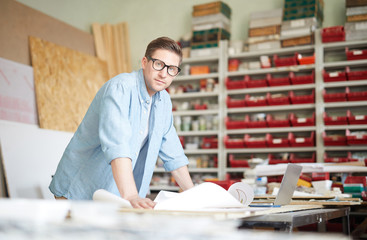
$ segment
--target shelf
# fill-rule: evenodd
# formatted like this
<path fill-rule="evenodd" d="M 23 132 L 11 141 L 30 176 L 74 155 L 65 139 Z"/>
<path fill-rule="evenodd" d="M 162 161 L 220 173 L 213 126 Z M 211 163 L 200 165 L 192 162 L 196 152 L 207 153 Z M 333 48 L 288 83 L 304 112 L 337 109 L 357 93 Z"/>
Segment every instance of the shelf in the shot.
<path fill-rule="evenodd" d="M 214 97 L 218 97 L 219 93 L 217 92 L 190 92 L 186 93 L 176 94 L 171 94 L 170 96 L 172 100 L 182 99 L 195 98 L 201 98 Z"/>
<path fill-rule="evenodd" d="M 337 102 L 329 103 L 325 103 L 325 108 L 331 108 L 348 107 L 363 107 L 367 106 L 367 101 L 348 101 L 344 102 Z"/>
<path fill-rule="evenodd" d="M 181 189 L 177 186 L 171 186 L 163 185 L 160 185 L 156 186 L 151 186 L 149 187 L 151 191 L 158 191 L 162 190 L 171 191 L 178 191 Z"/>
<path fill-rule="evenodd" d="M 330 82 L 324 83 L 324 87 L 326 88 L 343 87 L 352 86 L 356 86 L 367 85 L 367 80 L 357 80 L 353 81 L 348 81 L 334 82 Z"/>
<path fill-rule="evenodd" d="M 185 148 L 184 153 L 187 154 L 195 155 L 198 154 L 218 154 L 218 149 L 200 149 L 186 150 Z"/>
<path fill-rule="evenodd" d="M 291 72 L 295 72 L 307 70 L 312 70 L 316 67 L 315 66 L 314 64 L 310 64 L 308 65 L 298 65 L 283 67 L 279 67 L 260 69 L 246 70 L 242 70 L 234 72 L 228 72 L 226 75 L 229 77 L 246 75 L 263 74 L 272 73 Z"/>
<path fill-rule="evenodd" d="M 193 110 L 177 111 L 173 111 L 173 116 L 192 116 L 209 115 L 216 115 L 218 114 L 218 110 L 215 110 L 211 109 L 209 110 Z"/>
<path fill-rule="evenodd" d="M 316 151 L 316 147 L 288 147 L 286 148 L 253 148 L 235 149 L 225 149 L 226 154 L 229 153 L 267 153 L 286 152 L 309 152 Z"/>
<path fill-rule="evenodd" d="M 208 57 L 203 57 L 187 58 L 183 58 L 182 63 L 183 64 L 196 63 L 205 62 L 209 62 L 213 61 L 211 62 L 217 61 L 219 60 L 219 56 L 206 56 Z"/>
<path fill-rule="evenodd" d="M 325 130 L 344 130 L 349 129 L 353 130 L 358 129 L 367 129 L 367 124 L 363 124 L 359 125 L 335 125 L 325 126 Z M 366 148 L 367 150 L 367 145 Z"/>
<path fill-rule="evenodd" d="M 180 136 L 205 136 L 218 135 L 218 130 L 206 130 L 204 131 L 177 131 L 177 134 Z"/>
<path fill-rule="evenodd" d="M 324 68 L 338 67 L 355 66 L 362 66 L 367 65 L 367 60 L 349 60 L 351 61 L 346 61 L 328 62 L 324 63 Z"/>
<path fill-rule="evenodd" d="M 230 134 L 244 134 L 249 133 L 247 134 L 260 133 L 268 133 L 287 132 L 301 132 L 314 131 L 316 130 L 316 126 L 309 126 L 307 127 L 293 127 L 273 128 L 253 128 L 239 129 L 229 130 L 225 130 L 225 135 Z"/>
<path fill-rule="evenodd" d="M 229 172 L 237 173 L 238 172 L 244 172 L 249 170 L 251 168 L 226 168 L 226 171 Z"/>
<path fill-rule="evenodd" d="M 191 75 L 187 75 L 177 76 L 174 80 L 175 82 L 182 81 L 190 81 L 203 79 L 214 78 L 218 78 L 219 76 L 219 74 L 217 73 L 208 73 L 210 74 L 205 74 Z"/>
<path fill-rule="evenodd" d="M 367 145 L 359 145 L 355 146 L 340 146 L 330 147 L 326 147 L 325 146 L 324 151 L 367 151 Z"/>
<path fill-rule="evenodd" d="M 328 51 L 332 50 L 336 50 L 344 47 L 357 47 L 366 46 L 366 41 L 345 41 L 341 42 L 325 43 L 321 44 L 321 45 L 324 49 Z"/>
<path fill-rule="evenodd" d="M 291 85 L 283 86 L 271 87 L 253 88 L 249 88 L 230 90 L 226 90 L 227 95 L 244 94 L 256 93 L 265 92 L 270 92 L 283 91 L 300 90 L 309 89 L 313 89 L 315 88 L 315 84 L 305 84 L 301 85 Z"/>
<path fill-rule="evenodd" d="M 229 57 L 230 59 L 235 58 L 247 58 L 265 55 L 269 55 L 280 54 L 278 55 L 285 54 L 298 52 L 301 53 L 307 52 L 311 52 L 314 50 L 314 46 L 313 45 L 310 45 L 306 46 L 301 46 L 285 48 L 275 49 L 264 51 L 244 52 L 237 54 L 229 55 Z"/>
<path fill-rule="evenodd" d="M 227 108 L 227 112 L 230 113 L 242 113 L 257 112 L 261 112 L 280 111 L 299 110 L 312 109 L 316 108 L 315 107 L 315 104 L 295 104 L 293 105 L 275 105 L 271 106 L 253 107 L 231 108 Z"/>

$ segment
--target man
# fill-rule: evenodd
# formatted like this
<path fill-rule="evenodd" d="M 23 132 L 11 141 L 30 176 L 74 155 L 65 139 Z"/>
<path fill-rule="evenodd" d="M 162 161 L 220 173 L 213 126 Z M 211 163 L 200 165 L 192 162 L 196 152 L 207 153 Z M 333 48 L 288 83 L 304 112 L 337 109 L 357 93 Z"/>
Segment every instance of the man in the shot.
<path fill-rule="evenodd" d="M 172 105 L 169 95 L 165 90 L 180 71 L 179 66 L 182 60 L 182 51 L 175 41 L 166 37 L 154 39 L 147 47 L 146 52 L 142 60 L 142 69 L 136 72 L 120 74 L 110 80 L 99 90 L 91 104 L 84 118 L 67 147 L 58 166 L 49 188 L 56 198 L 77 199 L 91 199 L 94 192 L 98 189 L 105 189 L 130 201 L 134 208 L 153 208 L 155 203 L 146 197 L 158 155 L 162 159 L 166 170 L 171 172 L 176 181 L 184 191 L 194 186 L 187 168 L 188 160 L 184 153 L 176 132 L 173 126 Z"/>

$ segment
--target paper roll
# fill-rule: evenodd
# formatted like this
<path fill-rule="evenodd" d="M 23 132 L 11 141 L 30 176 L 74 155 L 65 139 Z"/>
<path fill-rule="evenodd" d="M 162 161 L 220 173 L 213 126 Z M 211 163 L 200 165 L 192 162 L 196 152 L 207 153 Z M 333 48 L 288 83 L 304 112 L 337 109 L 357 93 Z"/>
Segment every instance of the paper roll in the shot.
<path fill-rule="evenodd" d="M 100 190 L 96 190 L 93 195 L 93 200 L 96 201 L 100 201 L 111 202 L 119 204 L 121 207 L 126 208 L 132 208 L 130 202 L 109 192 L 103 189 L 98 189 Z"/>
<path fill-rule="evenodd" d="M 247 206 L 253 201 L 254 197 L 254 192 L 253 188 L 249 185 L 245 183 L 241 182 L 238 182 L 233 184 L 229 187 L 228 192 L 233 196 L 241 203 L 246 206 Z"/>

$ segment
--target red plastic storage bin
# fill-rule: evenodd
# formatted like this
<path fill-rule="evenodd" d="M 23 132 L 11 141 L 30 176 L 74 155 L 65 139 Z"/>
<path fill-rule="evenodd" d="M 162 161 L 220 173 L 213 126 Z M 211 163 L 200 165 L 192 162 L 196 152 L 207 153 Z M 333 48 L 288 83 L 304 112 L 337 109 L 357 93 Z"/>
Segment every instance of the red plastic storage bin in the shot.
<path fill-rule="evenodd" d="M 317 181 L 330 180 L 330 176 L 329 172 L 312 172 L 312 181 Z"/>
<path fill-rule="evenodd" d="M 327 163 L 336 163 L 347 162 L 349 161 L 348 156 L 344 153 L 346 152 L 341 152 L 331 153 L 325 152 L 324 155 L 324 162 Z"/>
<path fill-rule="evenodd" d="M 250 119 L 252 118 L 248 115 L 247 114 L 245 118 L 246 126 L 249 128 L 266 128 L 267 126 L 266 118 L 262 119 L 264 120 L 259 119 L 261 120 L 256 120 Z"/>
<path fill-rule="evenodd" d="M 347 116 L 349 124 L 353 125 L 354 124 L 367 124 L 367 115 L 357 114 L 359 115 L 354 115 L 351 110 L 347 110 Z"/>
<path fill-rule="evenodd" d="M 281 118 L 283 119 L 273 117 L 273 115 L 271 114 L 267 114 L 266 119 L 266 120 L 268 127 L 290 127 L 290 119 L 288 114 L 286 118 Z"/>
<path fill-rule="evenodd" d="M 245 147 L 245 143 L 243 138 L 232 138 L 232 140 L 229 136 L 225 136 L 224 139 L 224 143 L 227 149 L 228 148 L 243 148 Z"/>
<path fill-rule="evenodd" d="M 225 80 L 225 84 L 227 89 L 229 90 L 236 89 L 241 89 L 246 88 L 246 84 L 244 79 L 240 80 L 233 80 L 228 77 Z"/>
<path fill-rule="evenodd" d="M 315 112 L 313 112 L 312 116 L 307 117 L 298 117 L 295 113 L 291 113 L 290 115 L 290 119 L 292 126 L 314 126 L 315 124 Z"/>
<path fill-rule="evenodd" d="M 253 78 L 252 76 L 248 75 L 247 74 L 244 78 L 246 85 L 247 88 L 252 88 L 267 87 L 267 78 Z"/>
<path fill-rule="evenodd" d="M 367 49 L 365 49 L 357 50 L 359 49 L 351 50 L 347 47 L 346 46 L 345 50 L 347 58 L 347 60 L 358 60 L 367 59 Z"/>
<path fill-rule="evenodd" d="M 238 69 L 240 64 L 240 60 L 238 59 L 232 59 L 228 60 L 228 71 L 230 72 L 234 71 L 238 71 Z"/>
<path fill-rule="evenodd" d="M 352 152 L 348 152 L 348 160 L 351 162 L 355 162 L 362 161 L 366 164 L 364 165 L 367 165 L 367 158 L 363 157 L 364 158 L 358 157 L 353 156 Z"/>
<path fill-rule="evenodd" d="M 311 152 L 313 153 L 291 153 L 290 156 L 290 162 L 293 163 L 312 163 L 316 162 L 316 156 L 315 152 Z"/>
<path fill-rule="evenodd" d="M 263 148 L 267 147 L 266 144 L 266 140 L 265 136 L 263 137 L 252 137 L 248 134 L 246 134 L 244 140 L 245 138 L 245 143 L 246 147 L 251 148 Z"/>
<path fill-rule="evenodd" d="M 351 132 L 349 129 L 346 129 L 346 133 L 347 141 L 348 145 L 367 145 L 367 132 L 355 131 Z"/>
<path fill-rule="evenodd" d="M 267 79 L 268 85 L 272 87 L 275 86 L 281 86 L 290 85 L 291 83 L 290 79 L 289 74 L 288 74 L 284 76 L 276 76 L 273 74 L 267 74 Z"/>
<path fill-rule="evenodd" d="M 327 71 L 324 69 L 323 68 L 322 73 L 324 82 L 332 82 L 343 81 L 347 81 L 347 74 L 345 70 L 341 71 L 342 70 L 332 71 Z"/>
<path fill-rule="evenodd" d="M 363 91 L 352 91 L 350 87 L 346 87 L 346 94 L 348 101 L 363 101 L 367 100 L 367 90 Z M 358 89 L 360 90 L 360 88 L 355 88 Z"/>
<path fill-rule="evenodd" d="M 289 163 L 289 158 L 288 153 L 285 153 L 281 154 L 268 154 L 269 165 L 270 164 L 276 164 Z"/>
<path fill-rule="evenodd" d="M 340 102 L 347 101 L 347 96 L 346 92 L 344 88 L 340 89 L 337 88 L 332 90 L 334 92 L 328 92 L 326 91 L 328 90 L 324 89 L 322 94 L 323 96 L 324 102 Z M 329 89 L 328 91 L 330 91 Z M 337 92 L 338 91 L 340 92 Z"/>
<path fill-rule="evenodd" d="M 277 54 L 273 55 L 274 66 L 275 65 L 277 67 L 289 66 L 298 65 L 297 58 L 298 54 L 299 53 L 295 52 L 294 56 L 290 57 L 284 57 L 280 58 Z"/>
<path fill-rule="evenodd" d="M 245 101 L 247 106 L 249 107 L 266 106 L 268 104 L 267 101 L 266 96 L 252 96 L 248 94 L 245 97 Z"/>
<path fill-rule="evenodd" d="M 323 115 L 323 117 L 325 125 L 347 125 L 348 123 L 348 119 L 347 114 L 344 116 L 329 116 L 327 112 L 324 112 Z"/>
<path fill-rule="evenodd" d="M 266 138 L 267 146 L 270 147 L 289 147 L 289 140 L 287 136 L 281 137 L 275 137 L 269 133 L 266 134 Z"/>
<path fill-rule="evenodd" d="M 315 90 L 313 89 L 310 94 L 301 95 L 297 95 L 296 92 L 292 91 L 291 90 L 289 94 L 290 98 L 292 104 L 301 104 L 314 103 L 315 101 Z"/>
<path fill-rule="evenodd" d="M 349 81 L 358 80 L 366 80 L 367 78 L 367 72 L 366 67 L 365 67 L 361 69 L 353 68 L 351 71 L 350 67 L 346 67 L 346 71 L 347 77 Z"/>
<path fill-rule="evenodd" d="M 197 110 L 206 110 L 207 108 L 207 104 L 194 104 L 194 109 Z"/>
<path fill-rule="evenodd" d="M 289 134 L 289 138 L 291 147 L 308 147 L 315 146 L 315 132 L 311 132 L 309 136 L 300 136 L 299 133 L 294 133 L 290 132 Z"/>
<path fill-rule="evenodd" d="M 268 176 L 267 179 L 268 179 L 268 183 L 275 183 L 273 182 L 281 183 L 281 182 L 283 178 L 283 176 Z"/>
<path fill-rule="evenodd" d="M 216 137 L 203 137 L 201 147 L 203 149 L 214 149 L 218 148 L 218 138 Z"/>
<path fill-rule="evenodd" d="M 246 107 L 244 106 L 246 106 L 245 99 L 233 99 L 229 96 L 227 96 L 226 103 L 228 108 Z"/>
<path fill-rule="evenodd" d="M 324 146 L 346 146 L 347 144 L 347 140 L 346 136 L 338 135 L 327 135 L 327 133 L 325 132 L 323 132 L 322 135 L 324 143 Z"/>
<path fill-rule="evenodd" d="M 285 94 L 281 93 L 272 93 L 268 92 L 267 95 L 267 101 L 269 105 L 289 105 L 290 103 L 289 93 Z"/>
<path fill-rule="evenodd" d="M 332 42 L 345 41 L 345 35 L 344 26 L 333 26 L 331 27 L 323 28 L 321 32 L 322 40 L 323 43 Z"/>
<path fill-rule="evenodd" d="M 344 182 L 344 184 L 362 184 L 365 188 L 367 185 L 367 177 L 365 176 L 347 176 Z"/>
<path fill-rule="evenodd" d="M 311 56 L 306 56 L 305 54 L 301 55 L 303 54 L 298 54 L 297 56 L 297 60 L 300 66 L 301 65 L 314 64 L 315 62 L 315 54 L 309 55 Z"/>
<path fill-rule="evenodd" d="M 235 168 L 248 168 L 250 167 L 248 161 L 248 159 L 235 159 L 233 154 L 230 154 L 229 157 L 229 163 L 230 167 Z"/>
<path fill-rule="evenodd" d="M 245 128 L 247 127 L 245 119 L 245 118 L 244 116 L 243 120 L 233 120 L 229 117 L 226 117 L 225 120 L 226 128 L 229 129 L 240 129 Z"/>
<path fill-rule="evenodd" d="M 315 82 L 315 73 L 313 69 L 311 73 L 300 72 L 294 73 L 296 72 L 290 72 L 289 75 L 291 82 L 292 85 L 307 84 L 311 84 Z"/>
<path fill-rule="evenodd" d="M 228 190 L 231 185 L 237 182 L 238 181 L 232 180 L 205 180 L 205 182 L 211 182 L 216 184 L 222 187 L 226 190 Z"/>

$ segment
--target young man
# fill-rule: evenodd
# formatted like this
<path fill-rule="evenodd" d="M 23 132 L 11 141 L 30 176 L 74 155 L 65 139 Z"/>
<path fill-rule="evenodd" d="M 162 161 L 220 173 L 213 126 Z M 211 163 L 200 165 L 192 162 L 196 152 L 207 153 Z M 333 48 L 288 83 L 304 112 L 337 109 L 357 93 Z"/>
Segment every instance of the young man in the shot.
<path fill-rule="evenodd" d="M 188 161 L 173 125 L 172 104 L 169 95 L 165 90 L 180 71 L 179 66 L 182 60 L 182 51 L 175 41 L 166 37 L 162 37 L 152 41 L 147 47 L 145 55 L 142 60 L 142 69 L 136 72 L 121 74 L 111 79 L 98 91 L 85 116 L 66 149 L 58 166 L 49 188 L 56 198 L 77 199 L 83 200 L 91 199 L 94 192 L 98 189 L 105 189 L 130 201 L 134 208 L 153 208 L 155 203 L 146 197 L 158 155 L 163 160 L 166 171 L 170 171 L 178 184 L 184 190 L 191 188 L 193 184 L 187 168 Z"/>

